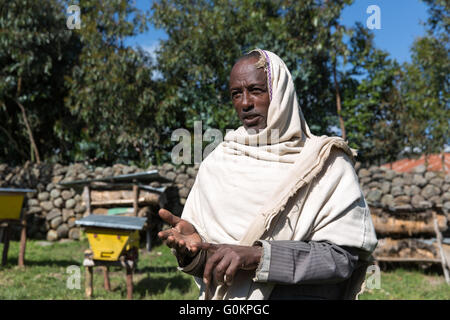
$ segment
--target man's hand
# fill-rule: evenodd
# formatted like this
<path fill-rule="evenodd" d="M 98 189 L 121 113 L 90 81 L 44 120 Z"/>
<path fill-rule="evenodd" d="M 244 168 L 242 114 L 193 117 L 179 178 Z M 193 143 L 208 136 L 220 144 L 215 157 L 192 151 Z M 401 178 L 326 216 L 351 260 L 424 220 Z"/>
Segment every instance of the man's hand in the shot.
<path fill-rule="evenodd" d="M 207 250 L 207 261 L 205 265 L 203 278 L 204 284 L 209 284 L 212 276 L 215 283 L 231 285 L 237 271 L 240 270 L 255 270 L 257 267 L 261 258 L 263 250 L 261 246 L 246 246 L 223 244 L 199 243 L 193 247 L 204 250 Z"/>
<path fill-rule="evenodd" d="M 166 240 L 166 244 L 170 247 L 176 249 L 179 255 L 183 257 L 187 255 L 190 256 L 194 256 L 198 251 L 198 247 L 192 247 L 192 244 L 197 243 L 197 244 L 203 242 L 200 236 L 193 225 L 187 221 L 180 218 L 174 215 L 166 209 L 159 209 L 159 216 L 166 222 L 172 226 L 172 228 L 167 230 L 162 231 L 158 233 L 158 237 L 163 240 Z"/>

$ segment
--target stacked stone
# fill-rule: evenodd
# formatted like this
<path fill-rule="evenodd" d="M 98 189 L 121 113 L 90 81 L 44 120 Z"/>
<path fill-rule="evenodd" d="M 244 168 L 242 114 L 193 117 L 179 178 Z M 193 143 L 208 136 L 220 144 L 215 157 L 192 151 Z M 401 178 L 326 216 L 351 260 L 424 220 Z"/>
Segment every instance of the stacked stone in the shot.
<path fill-rule="evenodd" d="M 108 177 L 152 170 L 156 169 L 167 181 L 154 181 L 150 185 L 154 187 L 166 187 L 167 208 L 177 215 L 181 214 L 184 205 L 198 173 L 199 165 L 188 166 L 184 165 L 176 166 L 167 162 L 160 166 L 151 166 L 146 169 L 119 164 L 108 167 L 99 167 L 91 168 L 79 163 L 67 166 L 42 164 L 32 164 L 28 163 L 21 167 L 11 167 L 0 163 L 0 187 L 25 188 L 36 189 L 34 193 L 27 194 L 24 207 L 28 225 L 28 236 L 32 238 L 45 239 L 52 241 L 65 238 L 78 239 L 81 231 L 75 225 L 75 221 L 85 215 L 86 209 L 82 202 L 81 189 L 65 188 L 58 183 L 63 182 Z M 450 211 L 450 176 L 439 172 L 426 171 L 424 166 L 417 167 L 410 173 L 401 173 L 382 167 L 373 166 L 368 168 L 361 168 L 360 164 L 356 163 L 355 168 L 359 178 L 361 186 L 367 201 L 371 206 L 385 208 L 390 210 L 411 211 L 440 207 L 446 213 Z"/>
<path fill-rule="evenodd" d="M 440 172 L 426 171 L 425 166 L 418 166 L 411 172 L 400 173 L 384 167 L 373 166 L 368 168 L 360 168 L 357 172 L 363 192 L 369 205 L 376 207 L 381 207 L 396 211 L 408 211 L 423 210 L 431 208 L 441 208 L 445 212 L 449 212 L 450 208 L 450 176 Z"/>

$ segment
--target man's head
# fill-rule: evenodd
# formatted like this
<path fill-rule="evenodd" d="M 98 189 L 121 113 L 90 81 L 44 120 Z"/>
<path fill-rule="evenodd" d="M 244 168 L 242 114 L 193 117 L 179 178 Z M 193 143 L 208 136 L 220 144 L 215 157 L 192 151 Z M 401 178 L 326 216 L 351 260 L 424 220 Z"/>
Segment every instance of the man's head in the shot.
<path fill-rule="evenodd" d="M 267 126 L 267 119 L 270 100 L 269 89 L 267 83 L 267 77 L 265 71 L 265 59 L 261 56 L 259 52 L 254 51 L 242 57 L 237 61 L 231 71 L 229 84 L 232 102 L 245 128 L 254 130 L 258 132 Z"/>

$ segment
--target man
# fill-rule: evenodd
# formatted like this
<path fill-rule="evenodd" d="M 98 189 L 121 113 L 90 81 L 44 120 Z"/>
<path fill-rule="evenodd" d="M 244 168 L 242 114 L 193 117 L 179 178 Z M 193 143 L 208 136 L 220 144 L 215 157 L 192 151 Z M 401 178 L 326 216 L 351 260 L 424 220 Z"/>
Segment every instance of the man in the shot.
<path fill-rule="evenodd" d="M 277 55 L 257 48 L 237 61 L 230 74 L 230 91 L 233 104 L 243 125 L 225 136 L 224 141 L 203 161 L 180 218 L 163 209 L 158 214 L 173 227 L 159 233 L 177 257 L 181 270 L 195 276 L 202 299 L 354 299 L 360 289 L 370 255 L 377 243 L 371 217 L 351 161 L 354 154 L 342 138 L 312 135 L 300 111 L 291 75 L 283 62 Z"/>

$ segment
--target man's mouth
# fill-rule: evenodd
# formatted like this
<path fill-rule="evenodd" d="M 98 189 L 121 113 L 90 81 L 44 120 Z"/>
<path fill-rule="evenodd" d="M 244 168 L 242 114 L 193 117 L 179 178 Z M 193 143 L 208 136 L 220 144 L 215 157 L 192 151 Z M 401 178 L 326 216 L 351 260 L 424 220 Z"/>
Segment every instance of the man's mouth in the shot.
<path fill-rule="evenodd" d="M 253 115 L 249 115 L 244 117 L 243 120 L 244 124 L 248 127 L 249 127 L 257 125 L 261 117 L 260 115 L 255 114 Z"/>

